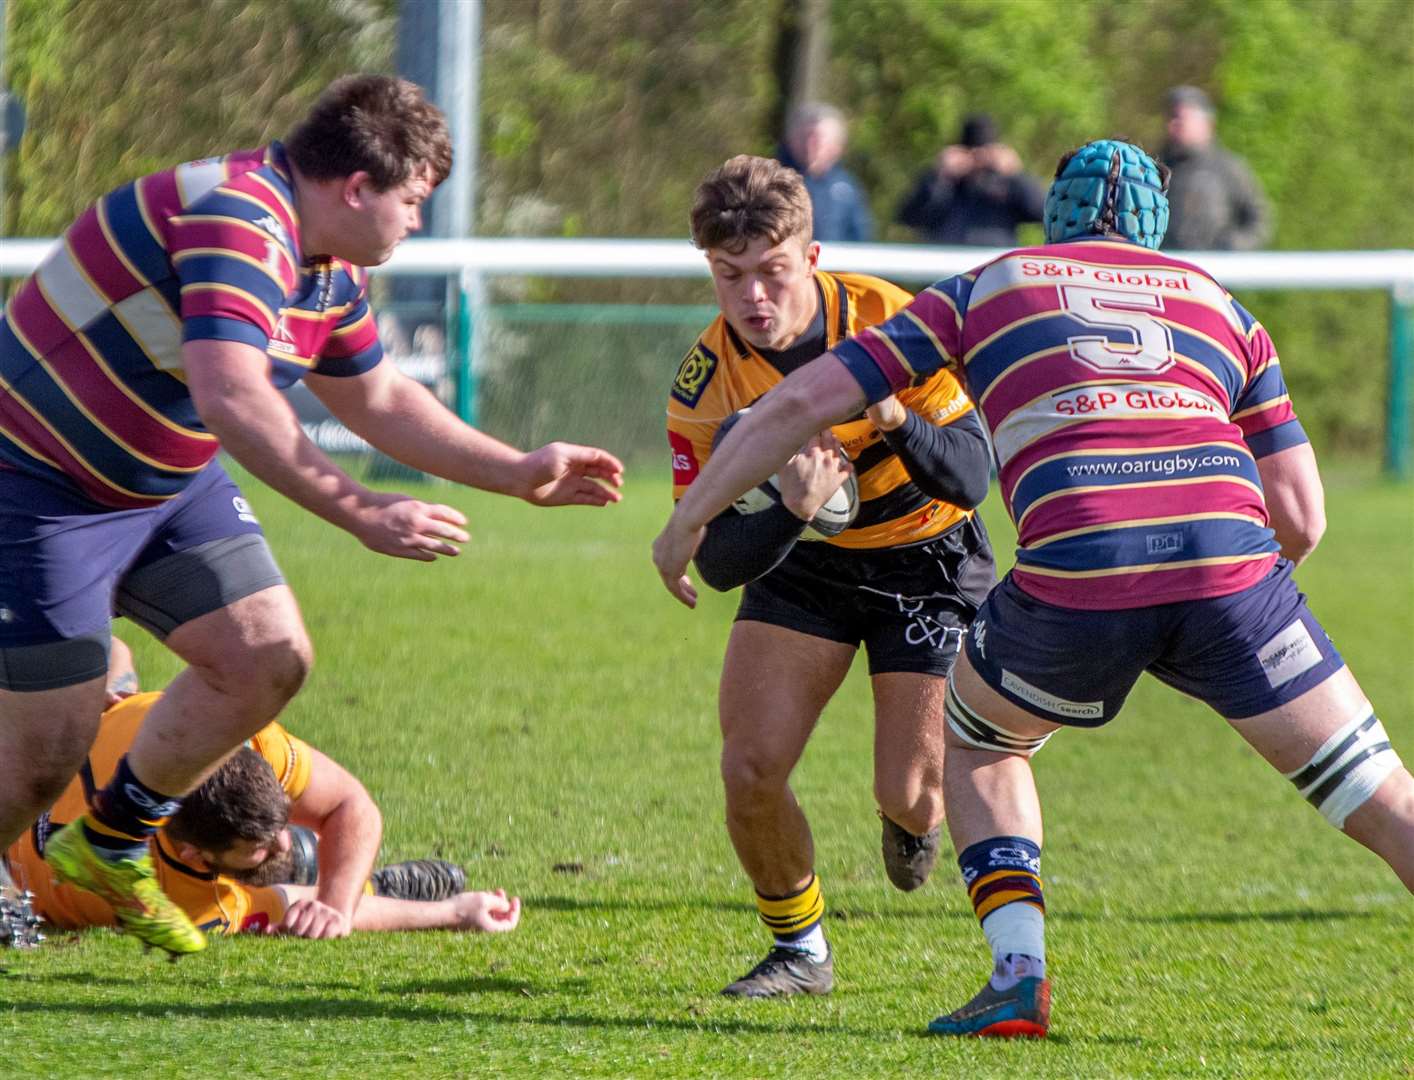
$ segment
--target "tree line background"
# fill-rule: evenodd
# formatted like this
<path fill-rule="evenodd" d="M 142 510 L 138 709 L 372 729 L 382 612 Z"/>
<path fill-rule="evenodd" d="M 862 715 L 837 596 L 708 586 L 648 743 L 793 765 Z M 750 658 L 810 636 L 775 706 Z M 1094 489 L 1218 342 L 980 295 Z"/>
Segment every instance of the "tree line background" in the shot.
<path fill-rule="evenodd" d="M 1179 82 L 1205 87 L 1218 105 L 1220 139 L 1247 159 L 1265 187 L 1276 217 L 1275 249 L 1414 248 L 1414 4 L 1399 0 L 712 0 L 484 0 L 477 231 L 483 235 L 685 237 L 691 193 L 702 174 L 735 152 L 773 153 L 806 42 L 816 48 L 811 82 L 850 117 L 848 164 L 869 190 L 881 240 L 911 240 L 891 218 L 915 176 L 974 110 L 992 112 L 1032 173 L 1046 178 L 1061 153 L 1088 138 L 1121 133 L 1157 150 L 1163 139 L 1163 92 Z M 146 171 L 280 137 L 331 77 L 353 70 L 391 70 L 399 0 L 12 0 L 7 6 L 8 81 L 29 112 L 26 133 L 8 163 L 0 226 L 10 236 L 55 235 L 95 196 Z M 1379 293 L 1250 293 L 1240 296 L 1274 334 L 1297 405 L 1318 447 L 1375 457 L 1380 446 L 1388 359 L 1388 297 Z M 708 301 L 703 281 L 516 282 L 512 298 L 633 302 Z M 663 388 L 682 349 L 663 357 L 648 377 Z"/>

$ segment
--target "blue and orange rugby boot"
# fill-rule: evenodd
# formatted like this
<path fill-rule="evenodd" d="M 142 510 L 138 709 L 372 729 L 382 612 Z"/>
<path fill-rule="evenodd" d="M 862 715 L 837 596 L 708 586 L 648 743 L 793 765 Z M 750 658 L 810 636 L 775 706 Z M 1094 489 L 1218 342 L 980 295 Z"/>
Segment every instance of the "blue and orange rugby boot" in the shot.
<path fill-rule="evenodd" d="M 938 1017 L 929 1023 L 928 1032 L 940 1035 L 1005 1038 L 1027 1037 L 1044 1038 L 1048 1032 L 1050 1009 L 1050 980 L 1028 976 L 1007 990 L 997 991 L 989 981 L 970 1002 L 951 1013 Z"/>

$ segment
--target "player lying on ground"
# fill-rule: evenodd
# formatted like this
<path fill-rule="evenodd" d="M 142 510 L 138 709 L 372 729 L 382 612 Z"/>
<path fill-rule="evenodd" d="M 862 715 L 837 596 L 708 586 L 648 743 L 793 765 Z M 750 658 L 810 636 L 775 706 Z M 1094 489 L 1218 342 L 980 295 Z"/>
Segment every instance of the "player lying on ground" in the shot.
<path fill-rule="evenodd" d="M 431 929 L 509 931 L 519 923 L 520 900 L 501 891 L 464 891 L 465 877 L 458 866 L 433 860 L 397 864 L 370 873 L 381 839 L 381 814 L 361 783 L 343 767 L 272 722 L 232 755 L 186 799 L 176 814 L 148 842 L 161 888 L 203 932 L 266 931 L 310 938 L 336 938 L 354 931 Z M 109 701 L 88 758 L 56 804 L 4 855 L 11 877 L 35 894 L 34 911 L 61 929 L 116 925 L 114 908 L 99 896 L 58 880 L 42 854 L 58 828 L 84 811 L 86 786 L 105 783 L 161 693 L 138 693 L 126 646 L 114 639 Z M 291 842 L 291 828 L 300 826 L 317 836 L 317 885 L 289 884 L 299 878 L 301 847 Z"/>
<path fill-rule="evenodd" d="M 988 451 L 972 405 L 951 373 L 941 370 L 809 440 L 780 471 L 780 501 L 749 515 L 728 509 L 711 522 L 695 560 L 704 579 L 720 590 L 745 586 L 727 648 L 720 686 L 721 760 L 729 835 L 755 890 L 760 917 L 776 940 L 764 960 L 723 991 L 730 996 L 765 997 L 830 991 L 834 964 L 822 923 L 825 908 L 809 824 L 788 783 L 824 706 L 840 686 L 862 641 L 867 652 L 875 702 L 874 793 L 881 811 L 885 868 L 898 888 L 915 889 L 926 879 L 937 856 L 943 801 L 944 690 L 964 631 L 996 577 L 990 547 L 974 508 L 987 493 Z M 710 174 L 698 188 L 690 219 L 694 243 L 706 253 L 721 313 L 689 352 L 669 393 L 668 420 L 675 499 L 689 491 L 727 417 L 752 404 L 796 367 L 902 308 L 912 296 L 876 277 L 820 272 L 809 196 L 799 175 L 774 160 L 739 155 Z M 806 525 L 852 473 L 857 475 L 860 510 L 850 526 L 830 539 L 804 539 Z"/>
<path fill-rule="evenodd" d="M 1272 341 L 1259 323 L 1200 267 L 1155 253 L 1168 218 L 1161 171 L 1141 148 L 1100 140 L 1062 159 L 1047 199 L 1044 247 L 1018 250 L 926 289 L 907 309 L 794 372 L 735 427 L 685 495 L 653 547 L 664 586 L 686 604 L 696 596 L 684 572 L 709 523 L 738 496 L 777 469 L 809 435 L 941 368 L 961 371 L 993 440 L 1003 498 L 1020 534 L 1016 565 L 975 618 L 949 687 L 945 790 L 950 831 L 972 902 L 994 956 L 993 976 L 971 1003 L 930 1023 L 933 1032 L 957 1035 L 1043 1035 L 1050 1021 L 1040 860 L 1042 820 L 1029 759 L 1060 726 L 1094 727 L 1113 718 L 1143 670 L 1212 706 L 1332 824 L 1380 856 L 1414 891 L 1414 785 L 1370 704 L 1292 581 L 1292 568 L 1312 551 L 1324 529 L 1323 493 L 1312 450 L 1292 408 Z"/>
<path fill-rule="evenodd" d="M 555 443 L 525 454 L 462 423 L 421 386 L 384 361 L 368 303 L 366 267 L 381 264 L 421 221 L 421 205 L 452 167 L 445 119 L 410 82 L 383 76 L 350 76 L 331 85 L 287 140 L 146 176 L 103 197 L 82 215 L 11 298 L 0 326 L 0 702 L 0 846 L 7 846 L 65 789 L 93 740 L 102 706 L 111 616 L 115 610 L 149 629 L 189 665 L 159 700 L 108 784 L 92 791 L 89 810 L 49 843 L 47 857 L 60 877 L 106 897 L 129 932 L 176 955 L 202 949 L 203 935 L 156 888 L 146 840 L 225 755 L 272 720 L 299 689 L 313 659 L 306 628 L 251 508 L 215 458 L 223 448 L 262 481 L 382 554 L 426 561 L 457 554 L 467 520 L 453 508 L 368 489 L 348 476 L 308 440 L 280 389 L 300 379 L 355 433 L 399 461 L 449 480 L 547 506 L 617 502 L 622 466 L 603 450 Z"/>

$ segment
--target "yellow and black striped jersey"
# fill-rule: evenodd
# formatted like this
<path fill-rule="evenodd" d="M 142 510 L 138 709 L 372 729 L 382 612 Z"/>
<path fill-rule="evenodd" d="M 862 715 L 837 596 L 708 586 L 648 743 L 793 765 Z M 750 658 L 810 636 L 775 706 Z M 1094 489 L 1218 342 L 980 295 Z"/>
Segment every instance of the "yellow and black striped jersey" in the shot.
<path fill-rule="evenodd" d="M 674 500 L 681 497 L 710 456 L 714 437 L 721 423 L 734 412 L 752 404 L 785 377 L 780 370 L 732 329 L 720 314 L 698 339 L 681 364 L 669 394 L 667 428 L 672 455 Z M 862 415 L 832 428 L 854 465 L 859 486 L 860 512 L 852 527 L 826 542 L 847 549 L 878 549 L 922 542 L 940 534 L 971 515 L 970 511 L 926 495 L 916 486 L 871 421 Z M 871 276 L 816 272 L 815 277 L 824 305 L 826 347 L 831 349 L 865 328 L 889 319 L 912 300 L 911 293 Z M 901 404 L 941 427 L 972 411 L 973 405 L 952 373 L 942 369 L 919 384 L 897 392 Z"/>

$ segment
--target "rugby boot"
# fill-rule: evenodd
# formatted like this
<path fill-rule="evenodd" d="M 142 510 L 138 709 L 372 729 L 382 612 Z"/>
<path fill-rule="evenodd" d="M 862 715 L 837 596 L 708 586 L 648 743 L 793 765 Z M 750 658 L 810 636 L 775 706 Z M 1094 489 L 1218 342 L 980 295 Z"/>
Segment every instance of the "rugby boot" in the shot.
<path fill-rule="evenodd" d="M 1044 1038 L 1048 1032 L 1050 1007 L 1050 980 L 1037 977 L 1028 977 L 1006 991 L 995 990 L 989 981 L 972 1000 L 952 1013 L 937 1017 L 927 1025 L 930 1033 L 942 1035 L 1007 1038 L 1021 1037 Z"/>
<path fill-rule="evenodd" d="M 44 856 L 58 881 L 92 892 L 111 906 L 120 929 L 135 936 L 147 946 L 162 949 L 174 958 L 200 951 L 206 947 L 205 935 L 193 924 L 184 911 L 168 898 L 158 885 L 151 856 L 145 852 L 139 859 L 106 860 L 96 852 L 84 834 L 81 818 L 53 834 L 46 845 Z"/>
<path fill-rule="evenodd" d="M 833 989 L 833 952 L 829 953 L 823 961 L 816 961 L 800 950 L 778 945 L 772 947 L 764 959 L 743 977 L 730 984 L 721 991 L 722 995 L 731 997 L 764 998 L 806 994 L 828 994 Z"/>
<path fill-rule="evenodd" d="M 19 887 L 10 876 L 5 858 L 0 855 L 0 949 L 11 948 L 18 949 L 35 948 L 45 940 L 45 936 L 40 930 L 44 920 L 33 912 L 33 894 Z"/>
<path fill-rule="evenodd" d="M 422 859 L 392 864 L 376 870 L 371 876 L 374 895 L 407 900 L 424 901 L 441 901 L 466 890 L 466 876 L 463 868 L 451 862 L 433 859 Z"/>
<path fill-rule="evenodd" d="M 884 865 L 888 878 L 897 889 L 907 892 L 917 889 L 926 882 L 937 860 L 940 846 L 940 826 L 921 836 L 908 832 L 880 811 L 882 826 L 881 847 Z"/>

